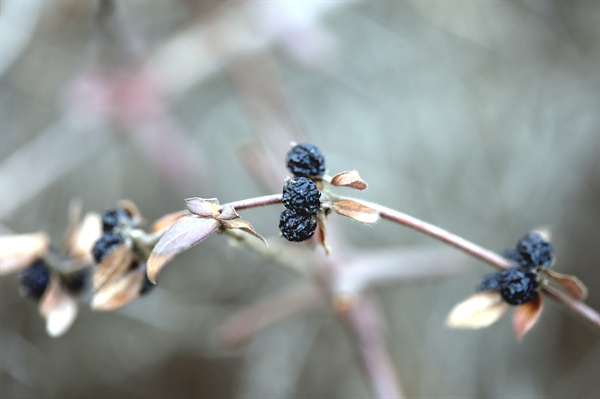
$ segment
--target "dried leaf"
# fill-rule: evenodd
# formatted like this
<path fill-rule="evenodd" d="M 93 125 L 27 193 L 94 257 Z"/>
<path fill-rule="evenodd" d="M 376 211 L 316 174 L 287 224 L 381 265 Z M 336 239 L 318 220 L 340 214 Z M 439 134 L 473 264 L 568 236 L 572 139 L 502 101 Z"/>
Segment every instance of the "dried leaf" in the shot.
<path fill-rule="evenodd" d="M 46 329 L 48 334 L 53 337 L 57 337 L 65 333 L 73 323 L 77 314 L 77 303 L 75 299 L 62 289 L 59 283 L 56 279 L 52 279 L 49 285 L 39 303 L 39 312 L 46 320 Z"/>
<path fill-rule="evenodd" d="M 216 218 L 219 214 L 219 201 L 215 198 L 209 199 L 205 199 L 197 197 L 185 199 L 187 209 L 192 213 L 204 218 Z"/>
<path fill-rule="evenodd" d="M 542 296 L 536 293 L 532 299 L 524 304 L 517 306 L 513 318 L 513 330 L 517 341 L 521 341 L 523 337 L 536 323 L 543 309 Z"/>
<path fill-rule="evenodd" d="M 551 270 L 546 270 L 552 279 L 556 282 L 576 299 L 579 300 L 584 300 L 587 298 L 588 290 L 586 286 L 576 277 L 571 275 L 562 274 Z"/>
<path fill-rule="evenodd" d="M 367 183 L 361 178 L 356 170 L 350 171 L 345 171 L 338 174 L 334 176 L 331 180 L 331 184 L 335 186 L 342 186 L 354 188 L 359 190 L 363 190 L 367 188 Z"/>
<path fill-rule="evenodd" d="M 227 206 L 226 204 L 218 217 L 217 215 L 217 219 L 222 221 L 238 219 L 240 217 L 233 206 L 229 204 L 227 204 Z"/>
<path fill-rule="evenodd" d="M 215 231 L 220 222 L 214 219 L 207 219 L 194 216 L 187 216 L 179 219 L 170 227 L 160 239 L 154 248 L 147 262 L 147 268 L 148 278 L 155 283 L 157 275 L 164 266 L 167 263 L 178 254 L 194 246 L 202 241 Z"/>
<path fill-rule="evenodd" d="M 341 200 L 333 203 L 333 210 L 339 214 L 353 219 L 363 223 L 370 224 L 375 223 L 379 218 L 379 213 L 375 210 L 365 205 L 360 203 L 353 200 Z"/>
<path fill-rule="evenodd" d="M 180 211 L 168 214 L 160 218 L 153 223 L 151 228 L 151 232 L 154 233 L 168 229 L 175 221 L 184 216 L 189 215 L 189 211 L 185 210 Z"/>
<path fill-rule="evenodd" d="M 9 235 L 0 236 L 0 275 L 4 275 L 19 271 L 27 267 L 39 256 L 46 251 L 49 244 L 49 237 L 44 233 L 33 233 L 35 234 Z"/>
<path fill-rule="evenodd" d="M 323 213 L 318 213 L 317 216 L 317 238 L 319 243 L 321 244 L 325 251 L 326 255 L 330 255 L 330 247 L 327 245 L 326 240 L 326 232 L 325 217 Z"/>
<path fill-rule="evenodd" d="M 102 233 L 102 224 L 100 216 L 95 213 L 88 213 L 78 228 L 74 239 L 67 248 L 68 253 L 83 266 L 88 263 L 92 263 L 93 261 L 91 254 L 92 249 L 95 243 L 100 237 Z"/>
<path fill-rule="evenodd" d="M 231 220 L 229 221 L 224 221 L 222 226 L 228 229 L 238 229 L 243 231 L 259 239 L 268 247 L 268 243 L 267 243 L 266 239 L 256 232 L 252 225 L 248 222 L 244 220 Z"/>
<path fill-rule="evenodd" d="M 140 267 L 124 275 L 120 278 L 112 281 L 94 294 L 91 305 L 92 309 L 100 311 L 107 311 L 119 308 L 128 304 L 138 297 L 144 280 L 144 276 L 145 272 L 144 268 Z"/>
<path fill-rule="evenodd" d="M 141 220 L 141 214 L 138 209 L 137 207 L 132 201 L 128 200 L 120 200 L 117 204 L 118 208 L 120 208 L 130 215 L 135 224 L 139 223 Z"/>
<path fill-rule="evenodd" d="M 104 285 L 111 280 L 119 277 L 127 272 L 133 260 L 133 255 L 131 249 L 132 244 L 131 241 L 126 241 L 119 245 L 108 253 L 97 267 L 93 275 L 93 287 L 94 291 L 99 290 Z"/>
<path fill-rule="evenodd" d="M 501 295 L 496 291 L 486 291 L 471 296 L 464 301 L 455 306 L 451 311 L 446 320 L 446 325 L 453 328 L 477 329 L 486 327 L 492 324 L 500 318 L 508 309 L 509 305 L 503 301 Z"/>

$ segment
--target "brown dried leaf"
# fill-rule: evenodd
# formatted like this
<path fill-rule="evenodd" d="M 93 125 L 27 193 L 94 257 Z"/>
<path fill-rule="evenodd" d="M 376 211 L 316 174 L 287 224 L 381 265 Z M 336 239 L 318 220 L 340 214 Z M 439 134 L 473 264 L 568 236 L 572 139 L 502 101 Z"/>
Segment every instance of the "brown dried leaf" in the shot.
<path fill-rule="evenodd" d="M 154 284 L 158 274 L 163 267 L 178 254 L 194 246 L 202 241 L 215 231 L 220 222 L 214 219 L 209 219 L 192 216 L 186 216 L 177 220 L 165 233 L 160 239 L 152 251 L 147 263 L 147 269 L 148 277 Z"/>
<path fill-rule="evenodd" d="M 509 305 L 503 301 L 501 295 L 496 291 L 487 291 L 472 295 L 464 301 L 456 305 L 451 311 L 446 320 L 446 325 L 452 328 L 477 329 L 487 327 L 497 321 L 508 309 Z"/>
<path fill-rule="evenodd" d="M 268 243 L 267 243 L 266 239 L 256 232 L 252 225 L 248 222 L 244 220 L 231 220 L 223 222 L 223 226 L 228 229 L 238 229 L 243 231 L 259 239 L 268 247 Z"/>
<path fill-rule="evenodd" d="M 139 223 L 141 220 L 141 214 L 137 207 L 132 201 L 128 200 L 120 200 L 117 204 L 118 208 L 122 209 L 130 215 L 135 224 Z"/>
<path fill-rule="evenodd" d="M 513 330 L 517 341 L 521 341 L 523 337 L 536 323 L 543 309 L 542 296 L 536 293 L 530 302 L 517 306 L 513 318 Z"/>
<path fill-rule="evenodd" d="M 356 170 L 350 171 L 345 171 L 338 174 L 333 177 L 330 183 L 335 186 L 342 186 L 354 188 L 354 189 L 363 190 L 367 188 L 367 183 L 361 178 Z"/>
<path fill-rule="evenodd" d="M 96 291 L 100 289 L 111 280 L 120 278 L 120 276 L 126 273 L 132 263 L 133 257 L 131 249 L 132 244 L 129 240 L 119 245 L 108 253 L 97 267 L 93 275 L 93 290 Z"/>
<path fill-rule="evenodd" d="M 547 270 L 548 273 L 556 282 L 576 299 L 579 300 L 584 300 L 587 298 L 588 290 L 587 288 L 577 277 L 556 272 L 551 270 Z"/>
<path fill-rule="evenodd" d="M 204 218 L 216 218 L 219 214 L 219 203 L 216 198 L 206 199 L 201 198 L 197 197 L 189 198 L 185 199 L 187 209 L 192 213 Z"/>
<path fill-rule="evenodd" d="M 144 275 L 145 271 L 142 266 L 122 276 L 121 278 L 113 280 L 108 284 L 106 284 L 103 288 L 94 294 L 91 305 L 92 309 L 99 311 L 107 311 L 119 308 L 128 304 L 138 297 L 144 280 Z"/>
<path fill-rule="evenodd" d="M 32 233 L 34 234 L 11 235 L 0 236 L 0 275 L 8 274 L 22 270 L 28 266 L 39 256 L 46 251 L 49 244 L 49 237 L 44 233 Z"/>
<path fill-rule="evenodd" d="M 325 217 L 323 213 L 318 213 L 317 216 L 317 238 L 319 243 L 321 244 L 325 251 L 326 255 L 330 255 L 330 247 L 327 245 L 326 240 L 326 232 Z"/>
<path fill-rule="evenodd" d="M 240 217 L 233 206 L 229 204 L 226 204 L 223 209 L 217 217 L 217 219 L 222 221 L 238 219 Z"/>
<path fill-rule="evenodd" d="M 100 216 L 95 213 L 88 213 L 80 225 L 79 225 L 73 240 L 67 248 L 68 253 L 83 266 L 94 261 L 91 255 L 92 249 L 95 243 L 100 237 L 102 233 L 102 224 Z"/>
<path fill-rule="evenodd" d="M 56 279 L 51 279 L 50 283 L 39 303 L 39 312 L 46 320 L 46 329 L 48 334 L 53 337 L 57 337 L 65 333 L 73 323 L 76 317 L 78 308 L 76 300 L 70 295 L 62 289 L 59 283 Z"/>
<path fill-rule="evenodd" d="M 363 223 L 370 224 L 375 223 L 379 218 L 379 214 L 376 210 L 369 207 L 353 200 L 341 200 L 333 203 L 333 210 L 339 214 L 353 219 Z"/>
<path fill-rule="evenodd" d="M 168 229 L 175 221 L 184 216 L 189 215 L 189 211 L 185 210 L 180 211 L 168 214 L 160 218 L 153 223 L 151 228 L 151 232 L 154 233 L 164 230 Z"/>

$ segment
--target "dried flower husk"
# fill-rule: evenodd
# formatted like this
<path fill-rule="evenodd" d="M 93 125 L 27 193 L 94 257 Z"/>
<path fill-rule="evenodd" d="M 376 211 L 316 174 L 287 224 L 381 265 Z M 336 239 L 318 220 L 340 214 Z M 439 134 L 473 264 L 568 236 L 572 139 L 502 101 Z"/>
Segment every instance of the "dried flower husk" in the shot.
<path fill-rule="evenodd" d="M 342 186 L 349 187 L 360 190 L 364 190 L 367 188 L 367 184 L 360 176 L 356 170 L 346 171 L 336 174 L 331 180 L 331 184 L 335 186 Z"/>
<path fill-rule="evenodd" d="M 486 291 L 475 294 L 455 306 L 451 311 L 446 320 L 446 325 L 452 328 L 477 329 L 487 327 L 495 322 L 508 310 L 509 306 L 502 298 L 498 291 Z"/>
<path fill-rule="evenodd" d="M 52 278 L 44 294 L 39 303 L 39 314 L 46 319 L 46 330 L 49 335 L 53 337 L 57 337 L 63 335 L 70 327 L 73 323 L 77 315 L 78 309 L 76 300 L 65 290 L 55 278 Z"/>
<path fill-rule="evenodd" d="M 37 258 L 47 251 L 50 240 L 46 233 L 38 232 L 40 233 L 13 235 L 6 235 L 0 236 L 0 275 L 4 275 L 20 271 L 27 267 Z"/>
<path fill-rule="evenodd" d="M 551 270 L 547 270 L 548 275 L 574 298 L 582 301 L 586 299 L 588 294 L 588 290 L 586 286 L 577 277 L 570 275 L 559 273 Z"/>
<path fill-rule="evenodd" d="M 379 213 L 374 209 L 368 206 L 356 201 L 348 199 L 343 199 L 333 203 L 333 210 L 337 213 L 344 216 L 351 218 L 362 223 L 369 224 L 376 223 L 379 219 Z"/>
<path fill-rule="evenodd" d="M 521 341 L 525 334 L 531 330 L 538 320 L 543 308 L 542 296 L 537 292 L 530 301 L 516 307 L 513 317 L 513 330 L 517 341 Z"/>

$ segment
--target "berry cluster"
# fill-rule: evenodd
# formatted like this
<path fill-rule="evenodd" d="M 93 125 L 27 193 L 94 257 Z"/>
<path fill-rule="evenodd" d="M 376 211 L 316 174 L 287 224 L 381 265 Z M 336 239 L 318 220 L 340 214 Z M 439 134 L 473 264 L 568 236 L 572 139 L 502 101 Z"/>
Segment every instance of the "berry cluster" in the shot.
<path fill-rule="evenodd" d="M 314 182 L 310 177 L 321 177 L 325 171 L 325 165 L 324 158 L 318 149 L 313 144 L 303 143 L 294 146 L 286 156 L 286 164 L 288 168 L 296 177 L 295 179 L 288 179 L 283 189 L 282 202 L 286 209 L 281 213 L 279 227 L 283 237 L 290 241 L 299 242 L 309 239 L 315 232 L 317 225 L 314 215 L 319 211 L 321 205 L 320 201 L 321 193 Z"/>
<path fill-rule="evenodd" d="M 512 305 L 519 305 L 527 302 L 531 300 L 538 287 L 536 275 L 536 269 L 539 267 L 547 267 L 552 263 L 553 257 L 553 252 L 550 243 L 543 238 L 540 234 L 533 232 L 525 235 L 518 241 L 515 247 L 510 249 L 503 254 L 506 258 L 518 264 L 518 266 L 508 269 L 498 273 L 492 273 L 485 276 L 476 288 L 476 292 L 489 291 L 498 291 L 506 302 Z"/>
<path fill-rule="evenodd" d="M 20 274 L 20 285 L 25 295 L 32 298 L 37 301 L 39 301 L 45 292 L 50 280 L 50 273 L 47 264 L 42 259 L 38 259 Z"/>
<path fill-rule="evenodd" d="M 124 241 L 124 238 L 121 232 L 124 228 L 133 224 L 133 218 L 131 214 L 124 209 L 114 208 L 104 212 L 101 217 L 102 221 L 103 233 L 93 246 L 92 253 L 94 260 L 97 264 L 101 263 L 107 254 Z"/>

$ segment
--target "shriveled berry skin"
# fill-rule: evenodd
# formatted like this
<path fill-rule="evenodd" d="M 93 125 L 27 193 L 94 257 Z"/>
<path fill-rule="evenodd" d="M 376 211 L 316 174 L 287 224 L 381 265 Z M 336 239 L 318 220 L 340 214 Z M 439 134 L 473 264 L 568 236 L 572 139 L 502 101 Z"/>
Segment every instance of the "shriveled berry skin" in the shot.
<path fill-rule="evenodd" d="M 304 241 L 310 238 L 314 234 L 316 227 L 316 223 L 311 216 L 296 213 L 294 210 L 289 209 L 285 209 L 280 216 L 279 228 L 284 238 L 285 238 L 289 241 L 298 242 Z"/>
<path fill-rule="evenodd" d="M 513 268 L 507 269 L 499 273 L 498 280 L 500 288 L 500 293 L 503 299 L 508 303 L 512 305 L 520 305 L 531 300 L 537 289 L 537 284 L 535 274 L 518 266 Z"/>
<path fill-rule="evenodd" d="M 322 177 L 325 171 L 325 161 L 323 156 L 317 147 L 308 143 L 302 143 L 294 146 L 286 155 L 286 163 L 288 170 L 296 176 L 315 177 Z"/>
<path fill-rule="evenodd" d="M 126 212 L 122 209 L 109 209 L 102 214 L 102 223 L 104 232 L 110 232 L 121 225 L 130 222 L 131 218 L 130 214 Z"/>
<path fill-rule="evenodd" d="M 528 233 L 517 242 L 516 249 L 519 254 L 521 266 L 527 268 L 540 266 L 547 267 L 552 263 L 553 257 L 553 251 L 550 243 L 547 241 L 540 235 L 536 233 Z"/>
<path fill-rule="evenodd" d="M 316 213 L 320 207 L 320 198 L 321 194 L 316 185 L 311 179 L 304 177 L 298 177 L 287 182 L 283 188 L 283 193 L 282 197 L 284 206 L 295 211 L 300 214 L 309 215 Z"/>
<path fill-rule="evenodd" d="M 119 233 L 105 232 L 95 243 L 92 250 L 92 254 L 94 259 L 97 264 L 101 263 L 105 256 L 110 252 L 118 245 L 124 241 L 122 236 Z"/>
<path fill-rule="evenodd" d="M 498 280 L 500 273 L 495 272 L 485 275 L 476 288 L 476 292 L 492 291 L 498 291 L 500 288 L 500 284 Z"/>
<path fill-rule="evenodd" d="M 33 264 L 23 271 L 20 276 L 20 284 L 26 295 L 38 301 L 41 299 L 50 281 L 50 274 L 46 264 L 43 260 L 36 260 Z"/>

